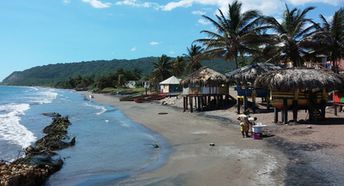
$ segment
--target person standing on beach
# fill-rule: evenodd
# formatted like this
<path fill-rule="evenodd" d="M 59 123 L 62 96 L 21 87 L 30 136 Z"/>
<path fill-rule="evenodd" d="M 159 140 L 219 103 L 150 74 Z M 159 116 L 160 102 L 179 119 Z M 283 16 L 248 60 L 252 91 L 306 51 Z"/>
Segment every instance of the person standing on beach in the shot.
<path fill-rule="evenodd" d="M 240 128 L 243 138 L 245 137 L 249 137 L 248 132 L 249 134 L 249 122 L 247 117 L 242 117 L 237 119 L 240 120 Z"/>

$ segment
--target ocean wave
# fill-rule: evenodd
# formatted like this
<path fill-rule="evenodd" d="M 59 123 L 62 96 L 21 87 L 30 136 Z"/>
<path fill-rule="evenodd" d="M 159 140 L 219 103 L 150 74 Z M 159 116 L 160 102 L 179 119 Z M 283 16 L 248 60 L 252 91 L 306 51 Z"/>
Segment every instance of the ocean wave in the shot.
<path fill-rule="evenodd" d="M 48 89 L 44 88 L 40 89 L 36 88 L 35 91 L 35 93 L 28 95 L 26 97 L 29 101 L 30 103 L 35 104 L 45 104 L 50 103 L 57 98 L 58 94 L 54 89 Z"/>
<path fill-rule="evenodd" d="M 93 104 L 87 103 L 85 103 L 86 106 L 95 108 L 96 109 L 100 111 L 96 113 L 96 115 L 100 115 L 106 112 L 107 110 L 105 106 L 101 106 Z"/>
<path fill-rule="evenodd" d="M 23 148 L 25 148 L 29 146 L 32 142 L 36 141 L 36 138 L 32 132 L 28 130 L 25 126 L 21 125 L 20 120 L 21 120 L 21 116 L 25 115 L 25 111 L 29 109 L 31 105 L 27 104 L 3 104 L 5 105 L 0 105 L 0 139 L 2 139 L 10 142 L 11 143 L 19 145 Z"/>

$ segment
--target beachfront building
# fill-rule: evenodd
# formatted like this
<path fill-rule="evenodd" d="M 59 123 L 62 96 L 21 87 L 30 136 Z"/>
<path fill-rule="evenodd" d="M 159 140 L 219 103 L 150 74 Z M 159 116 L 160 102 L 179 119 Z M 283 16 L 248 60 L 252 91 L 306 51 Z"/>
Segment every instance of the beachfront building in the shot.
<path fill-rule="evenodd" d="M 248 107 L 248 98 L 252 98 L 252 108 L 253 112 L 255 112 L 256 106 L 256 97 L 261 97 L 263 101 L 267 100 L 267 107 L 269 107 L 269 99 L 265 99 L 269 97 L 268 90 L 265 88 L 255 88 L 254 89 L 253 84 L 256 78 L 260 75 L 266 73 L 270 71 L 281 69 L 281 67 L 270 63 L 254 63 L 234 70 L 225 74 L 227 78 L 233 80 L 236 85 L 235 89 L 237 92 L 237 98 L 238 102 L 237 107 L 237 113 L 240 114 L 240 109 L 242 104 L 244 107 L 244 111 L 246 111 Z"/>
<path fill-rule="evenodd" d="M 159 83 L 160 87 L 160 93 L 166 94 L 170 94 L 179 93 L 182 91 L 180 83 L 181 79 L 176 78 L 175 76 L 172 76 L 167 79 Z"/>
<path fill-rule="evenodd" d="M 278 114 L 280 110 L 282 114 L 282 122 L 288 123 L 288 110 L 293 110 L 293 121 L 297 123 L 297 116 L 298 110 L 304 109 L 308 110 L 309 120 L 313 121 L 325 118 L 325 108 L 327 104 L 328 96 L 328 92 L 339 88 L 344 85 L 344 77 L 329 70 L 319 69 L 291 68 L 293 69 L 282 69 L 268 72 L 260 76 L 255 80 L 254 85 L 257 88 L 266 88 L 270 90 L 270 97 L 271 103 L 274 108 L 274 122 L 278 123 Z"/>
<path fill-rule="evenodd" d="M 228 82 L 226 76 L 216 71 L 206 67 L 203 67 L 198 70 L 194 72 L 189 75 L 184 79 L 183 79 L 181 83 L 183 87 L 183 107 L 185 112 L 189 107 L 192 113 L 194 108 L 200 111 L 207 110 L 222 108 L 226 106 L 231 100 L 235 100 L 229 94 Z"/>

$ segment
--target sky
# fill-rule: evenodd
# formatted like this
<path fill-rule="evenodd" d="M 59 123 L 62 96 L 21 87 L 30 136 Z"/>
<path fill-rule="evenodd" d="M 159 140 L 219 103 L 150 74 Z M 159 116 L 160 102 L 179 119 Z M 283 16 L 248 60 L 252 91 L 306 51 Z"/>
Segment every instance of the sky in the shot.
<path fill-rule="evenodd" d="M 214 29 L 206 20 L 202 19 L 202 14 L 213 18 L 218 8 L 224 10 L 233 0 L 136 0 L 15 0 L 1 0 L 0 5 L 0 81 L 15 71 L 21 71 L 32 67 L 50 64 L 75 62 L 105 59 L 132 59 L 150 56 L 160 56 L 164 54 L 171 56 L 183 55 L 194 40 L 206 37 L 199 31 Z M 317 20 L 320 13 L 330 19 L 334 12 L 344 5 L 344 0 L 240 0 L 243 4 L 243 10 L 256 9 L 266 15 L 273 16 L 278 19 L 281 17 L 286 4 L 291 7 L 304 8 L 308 6 L 317 7 L 307 17 Z"/>

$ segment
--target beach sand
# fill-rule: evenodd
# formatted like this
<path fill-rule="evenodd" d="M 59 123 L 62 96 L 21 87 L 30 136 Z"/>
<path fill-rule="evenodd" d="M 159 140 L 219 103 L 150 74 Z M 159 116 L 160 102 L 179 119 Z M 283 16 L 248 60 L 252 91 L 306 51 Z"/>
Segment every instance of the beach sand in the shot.
<path fill-rule="evenodd" d="M 94 99 L 100 103 L 112 105 L 120 109 L 130 118 L 166 138 L 171 146 L 171 152 L 165 164 L 161 167 L 152 171 L 145 171 L 128 179 L 115 183 L 121 185 L 341 185 L 344 180 L 344 167 L 338 165 L 343 165 L 344 147 L 343 137 L 344 112 L 339 112 L 337 117 L 333 115 L 333 108 L 329 107 L 326 111 L 327 122 L 320 124 L 290 124 L 286 125 L 273 123 L 273 112 L 252 114 L 259 119 L 257 121 L 267 125 L 265 132 L 272 135 L 261 140 L 254 140 L 250 138 L 242 138 L 240 132 L 235 108 L 197 113 L 182 112 L 180 99 L 163 100 L 169 105 L 162 105 L 158 103 L 148 103 L 120 102 L 117 97 L 99 94 L 94 94 Z M 299 119 L 306 119 L 308 114 L 303 111 L 299 111 Z M 213 142 L 216 146 L 208 146 Z"/>
<path fill-rule="evenodd" d="M 171 147 L 171 152 L 165 164 L 156 170 L 145 172 L 115 184 L 124 185 L 283 185 L 284 175 L 284 168 L 287 162 L 286 156 L 280 151 L 266 145 L 263 140 L 254 140 L 251 138 L 242 138 L 237 121 L 226 120 L 226 119 L 221 120 L 187 112 L 184 113 L 180 110 L 154 103 L 143 103 L 139 104 L 132 102 L 119 102 L 117 98 L 112 96 L 99 94 L 94 94 L 94 99 L 100 103 L 113 105 L 121 110 L 130 118 L 166 138 Z M 216 146 L 209 146 L 212 142 Z"/>

